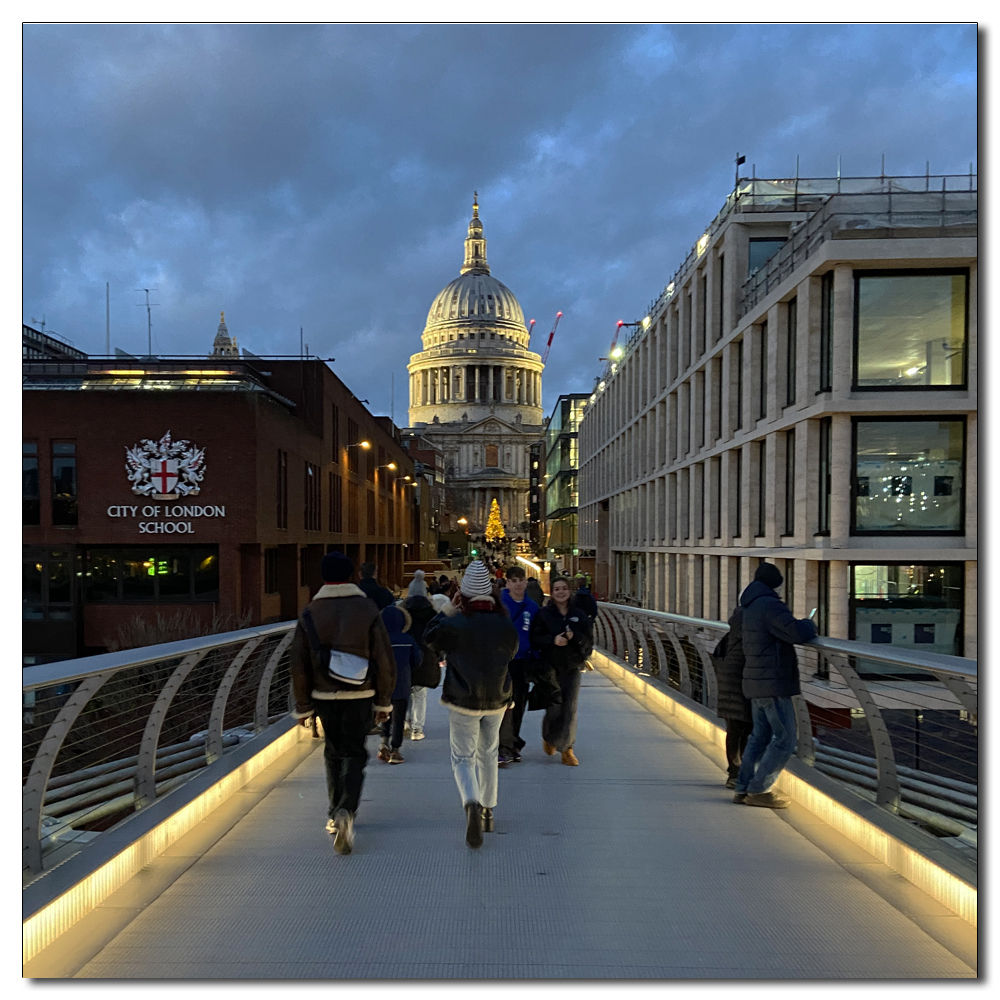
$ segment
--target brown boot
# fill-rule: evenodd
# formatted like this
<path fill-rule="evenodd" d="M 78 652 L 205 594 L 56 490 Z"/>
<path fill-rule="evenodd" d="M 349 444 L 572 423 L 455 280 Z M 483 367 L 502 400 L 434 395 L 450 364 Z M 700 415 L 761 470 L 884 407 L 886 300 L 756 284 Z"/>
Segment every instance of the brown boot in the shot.
<path fill-rule="evenodd" d="M 556 752 L 556 748 L 547 742 L 543 740 L 543 746 L 544 752 L 548 755 L 554 755 Z"/>
<path fill-rule="evenodd" d="M 569 748 L 561 753 L 561 760 L 564 765 L 577 766 L 579 762 L 572 748 Z"/>

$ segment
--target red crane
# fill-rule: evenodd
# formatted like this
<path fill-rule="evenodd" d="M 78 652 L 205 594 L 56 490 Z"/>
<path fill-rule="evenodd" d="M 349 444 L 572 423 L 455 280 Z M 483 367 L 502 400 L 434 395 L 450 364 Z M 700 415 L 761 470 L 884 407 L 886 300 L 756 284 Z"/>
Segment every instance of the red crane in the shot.
<path fill-rule="evenodd" d="M 545 365 L 549 354 L 555 333 L 562 315 L 563 315 L 562 311 L 557 312 L 554 324 L 551 330 L 540 362 Z"/>

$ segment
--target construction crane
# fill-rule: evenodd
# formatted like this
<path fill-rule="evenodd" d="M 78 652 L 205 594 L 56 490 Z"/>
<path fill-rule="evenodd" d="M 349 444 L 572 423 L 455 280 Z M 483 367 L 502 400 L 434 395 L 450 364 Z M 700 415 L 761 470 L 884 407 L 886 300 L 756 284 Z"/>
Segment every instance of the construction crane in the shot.
<path fill-rule="evenodd" d="M 528 331 L 529 341 L 530 343 L 530 338 L 536 321 L 535 319 L 531 319 L 528 326 Z"/>
<path fill-rule="evenodd" d="M 546 364 L 556 330 L 562 315 L 563 315 L 562 311 L 557 312 L 554 324 L 550 332 L 541 360 L 543 366 Z"/>

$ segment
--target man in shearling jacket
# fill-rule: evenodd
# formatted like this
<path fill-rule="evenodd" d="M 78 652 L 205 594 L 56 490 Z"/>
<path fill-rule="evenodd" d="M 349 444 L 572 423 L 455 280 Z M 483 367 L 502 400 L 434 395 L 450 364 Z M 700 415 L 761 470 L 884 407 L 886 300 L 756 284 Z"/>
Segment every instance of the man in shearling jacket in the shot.
<path fill-rule="evenodd" d="M 368 756 L 365 739 L 371 726 L 373 706 L 377 723 L 387 721 L 391 712 L 391 696 L 396 683 L 396 665 L 388 634 L 375 603 L 353 582 L 354 564 L 341 552 L 326 553 L 321 563 L 321 574 L 325 583 L 300 617 L 292 642 L 290 670 L 294 703 L 293 716 L 305 726 L 314 714 L 321 720 L 325 736 L 325 758 L 329 807 L 326 831 L 335 836 L 334 845 L 339 854 L 350 854 L 353 844 L 353 821 L 358 808 Z M 365 682 L 355 686 L 334 679 L 320 661 L 319 647 L 335 649 L 370 661 Z M 306 624 L 309 619 L 315 629 L 312 641 Z"/>

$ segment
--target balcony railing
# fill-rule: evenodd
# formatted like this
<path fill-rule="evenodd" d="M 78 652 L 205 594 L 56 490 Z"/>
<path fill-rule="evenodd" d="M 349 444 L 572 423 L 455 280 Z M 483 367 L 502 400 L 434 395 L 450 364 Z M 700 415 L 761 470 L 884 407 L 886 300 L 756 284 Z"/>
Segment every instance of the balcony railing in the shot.
<path fill-rule="evenodd" d="M 797 648 L 802 694 L 794 699 L 799 726 L 798 758 L 849 786 L 854 793 L 919 824 L 961 852 L 977 851 L 978 827 L 978 668 L 975 660 L 890 646 L 819 637 Z M 601 602 L 595 641 L 640 673 L 651 675 L 715 713 L 718 688 L 712 652 L 729 627 L 726 623 Z"/>

